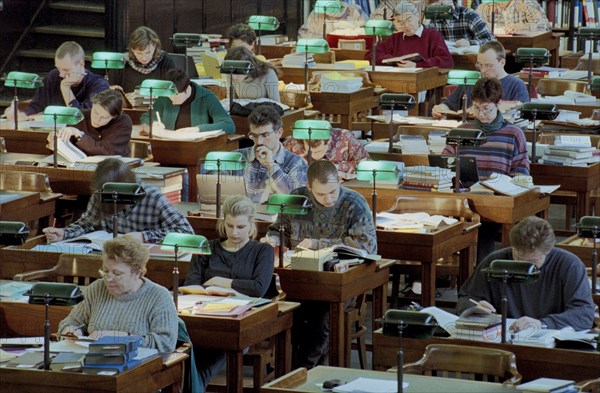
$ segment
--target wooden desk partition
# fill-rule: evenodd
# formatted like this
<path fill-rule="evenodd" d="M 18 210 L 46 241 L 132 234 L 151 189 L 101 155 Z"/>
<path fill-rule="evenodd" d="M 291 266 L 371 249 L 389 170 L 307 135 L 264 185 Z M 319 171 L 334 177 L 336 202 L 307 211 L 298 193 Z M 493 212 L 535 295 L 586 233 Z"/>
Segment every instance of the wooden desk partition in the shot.
<path fill-rule="evenodd" d="M 403 338 L 403 345 L 404 359 L 405 363 L 417 361 L 421 358 L 427 345 L 432 344 L 451 344 L 495 348 L 512 352 L 516 355 L 518 371 L 523 375 L 523 382 L 543 377 L 574 380 L 579 381 L 598 377 L 598 366 L 600 362 L 600 352 L 594 351 L 570 350 L 510 344 L 488 343 L 472 340 L 443 338 L 419 339 Z M 373 366 L 375 370 L 385 370 L 397 364 L 396 357 L 398 346 L 398 337 L 385 336 L 379 329 L 373 335 Z"/>
<path fill-rule="evenodd" d="M 47 147 L 46 149 L 48 135 L 50 131 L 46 130 L 19 130 L 0 128 L 0 137 L 4 137 L 7 152 L 38 154 L 47 156 L 52 153 Z"/>
<path fill-rule="evenodd" d="M 496 35 L 496 39 L 508 50 L 514 54 L 518 48 L 524 47 L 529 48 L 545 48 L 549 49 L 551 55 L 550 62 L 550 67 L 559 67 L 559 55 L 560 35 L 549 31 L 547 32 L 534 32 L 520 33 L 517 35 Z"/>

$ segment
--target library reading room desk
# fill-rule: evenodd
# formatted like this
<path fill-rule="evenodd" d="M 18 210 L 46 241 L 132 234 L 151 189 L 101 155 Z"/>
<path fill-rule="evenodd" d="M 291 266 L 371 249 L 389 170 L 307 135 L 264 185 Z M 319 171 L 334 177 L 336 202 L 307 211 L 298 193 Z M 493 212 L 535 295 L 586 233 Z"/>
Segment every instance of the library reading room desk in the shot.
<path fill-rule="evenodd" d="M 20 191 L 0 190 L 0 221 L 12 221 L 35 222 L 41 220 L 38 227 L 42 228 L 51 224 L 51 219 L 55 213 L 55 201 L 63 195 L 56 193 L 47 193 Z"/>
<path fill-rule="evenodd" d="M 545 377 L 580 381 L 599 377 L 600 351 L 590 351 L 550 348 L 512 344 L 491 343 L 472 340 L 433 337 L 428 339 L 403 338 L 404 363 L 417 361 L 421 358 L 428 344 L 451 344 L 493 348 L 505 350 L 515 353 L 518 371 L 523 375 L 523 382 L 538 378 Z M 397 365 L 398 337 L 383 336 L 382 330 L 378 330 L 373 335 L 373 369 L 378 370 L 385 370 Z"/>
<path fill-rule="evenodd" d="M 337 379 L 343 383 L 347 383 L 361 377 L 366 378 L 397 381 L 397 373 L 355 369 L 319 366 L 308 371 L 304 368 L 300 368 L 261 387 L 261 393 L 322 393 L 321 385 L 324 381 Z M 468 380 L 404 374 L 403 379 L 408 385 L 403 391 L 407 393 L 421 393 L 425 392 L 432 393 L 519 393 L 520 390 L 497 383 L 483 382 Z M 372 391 L 377 391 L 376 386 Z"/>
<path fill-rule="evenodd" d="M 559 57 L 560 33 L 549 32 L 524 32 L 511 35 L 496 34 L 497 39 L 504 47 L 504 48 L 512 53 L 516 53 L 518 48 L 547 48 L 550 52 L 551 57 L 550 62 L 550 67 L 559 67 Z"/>
<path fill-rule="evenodd" d="M 291 329 L 293 321 L 293 310 L 299 304 L 288 302 L 276 302 L 252 310 L 239 318 L 227 318 L 179 314 L 185 323 L 194 346 L 210 349 L 227 351 L 227 393 L 242 393 L 243 377 L 242 358 L 244 349 L 272 337 L 276 340 L 276 375 L 280 376 L 291 370 Z M 0 337 L 21 336 L 43 336 L 44 324 L 44 306 L 12 302 L 0 302 Z M 153 367 L 149 370 L 140 369 L 139 372 L 144 373 L 146 380 L 140 378 L 141 385 L 129 385 L 129 391 L 125 389 L 131 381 L 127 378 L 121 378 L 117 381 L 108 379 L 104 382 L 110 387 L 104 390 L 92 385 L 84 390 L 91 392 L 110 391 L 127 392 L 156 391 L 165 385 L 155 387 L 149 390 L 135 386 L 144 386 L 143 383 L 156 383 L 154 372 L 160 371 Z M 61 320 L 67 316 L 72 307 L 60 306 L 49 306 L 49 316 L 51 327 L 55 330 Z M 0 369 L 0 383 L 4 386 L 0 390 L 4 392 L 4 388 L 9 381 L 18 382 L 17 377 L 19 370 Z M 46 375 L 56 383 L 59 378 L 49 377 L 57 374 L 44 371 L 32 371 L 32 378 L 27 380 L 32 384 L 46 382 L 46 378 L 38 378 L 37 375 Z M 25 390 L 26 380 L 20 380 L 21 390 L 11 390 L 19 393 L 45 391 L 39 387 Z M 87 378 L 94 380 L 92 376 L 80 375 L 81 383 L 76 391 L 82 391 L 82 384 L 87 384 Z M 135 368 L 121 376 L 138 376 Z M 67 391 L 68 385 L 63 386 L 56 391 Z M 181 377 L 181 368 L 176 375 L 178 381 Z M 115 389 L 109 388 L 114 385 Z"/>

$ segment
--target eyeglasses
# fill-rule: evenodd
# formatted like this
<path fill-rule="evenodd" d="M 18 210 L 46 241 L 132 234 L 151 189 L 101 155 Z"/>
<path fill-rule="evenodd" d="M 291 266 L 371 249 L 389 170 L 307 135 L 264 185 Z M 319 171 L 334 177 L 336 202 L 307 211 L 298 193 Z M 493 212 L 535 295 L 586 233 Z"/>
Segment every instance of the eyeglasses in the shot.
<path fill-rule="evenodd" d="M 249 133 L 248 136 L 251 140 L 256 141 L 260 139 L 262 137 L 263 139 L 267 139 L 268 138 L 273 134 L 277 132 L 278 131 L 267 131 L 269 132 L 261 133 L 262 134 Z"/>
<path fill-rule="evenodd" d="M 486 108 L 477 107 L 474 104 L 472 108 L 474 112 L 475 112 L 483 115 L 492 113 L 497 107 L 494 105 L 490 107 Z"/>
<path fill-rule="evenodd" d="M 476 65 L 475 63 L 476 68 L 481 69 L 489 70 L 496 66 L 496 64 L 482 64 L 477 62 Z"/>
<path fill-rule="evenodd" d="M 108 281 L 119 281 L 128 274 L 125 273 L 121 274 L 114 274 L 99 268 L 98 272 L 101 278 Z"/>

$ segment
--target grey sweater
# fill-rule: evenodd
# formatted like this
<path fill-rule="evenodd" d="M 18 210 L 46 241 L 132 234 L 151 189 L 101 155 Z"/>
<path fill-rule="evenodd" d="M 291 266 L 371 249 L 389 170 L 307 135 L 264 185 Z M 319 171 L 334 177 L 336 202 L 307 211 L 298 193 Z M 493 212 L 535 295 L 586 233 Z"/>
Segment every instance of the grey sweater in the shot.
<path fill-rule="evenodd" d="M 138 335 L 143 337 L 143 347 L 155 348 L 160 352 L 171 352 L 175 350 L 178 332 L 177 314 L 172 298 L 165 288 L 154 283 L 147 278 L 143 278 L 144 283 L 140 289 L 135 292 L 117 297 L 110 294 L 102 280 L 97 280 L 85 289 L 83 301 L 74 307 L 70 314 L 59 325 L 59 333 L 66 326 L 76 326 L 85 325 L 89 335 L 95 331 L 112 330 L 127 332 L 132 335 Z"/>
<path fill-rule="evenodd" d="M 546 257 L 545 261 L 540 270 L 540 275 L 537 281 L 531 284 L 509 284 L 507 293 L 508 297 L 508 318 L 518 318 L 526 316 L 540 320 L 551 329 L 560 329 L 570 325 L 576 330 L 590 329 L 593 325 L 594 309 L 589 282 L 586 275 L 584 265 L 578 257 L 567 251 L 555 247 Z M 488 282 L 482 269 L 489 267 L 490 263 L 497 259 L 505 259 L 512 260 L 512 251 L 510 247 L 493 252 L 479 264 L 474 272 L 460 289 L 457 307 L 457 313 L 462 313 L 466 308 L 473 307 L 468 298 L 478 301 L 485 300 L 491 304 L 500 312 L 501 304 L 501 282 Z"/>

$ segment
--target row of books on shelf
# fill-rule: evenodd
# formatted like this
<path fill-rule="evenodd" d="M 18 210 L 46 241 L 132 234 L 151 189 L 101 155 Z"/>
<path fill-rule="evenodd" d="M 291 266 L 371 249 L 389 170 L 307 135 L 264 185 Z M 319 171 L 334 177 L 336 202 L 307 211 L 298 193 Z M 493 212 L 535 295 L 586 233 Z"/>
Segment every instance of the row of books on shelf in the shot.
<path fill-rule="evenodd" d="M 541 4 L 546 13 L 548 19 L 556 29 L 566 29 L 570 28 L 571 12 L 573 13 L 573 27 L 585 26 L 592 27 L 599 26 L 598 22 L 600 17 L 598 9 L 599 5 L 598 0 L 542 0 Z"/>

